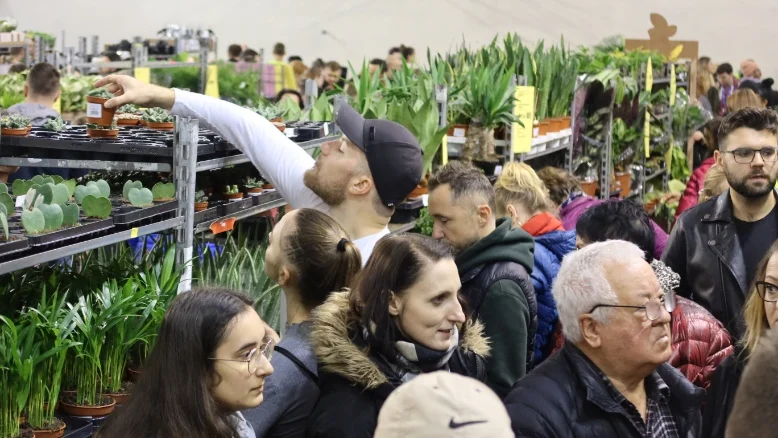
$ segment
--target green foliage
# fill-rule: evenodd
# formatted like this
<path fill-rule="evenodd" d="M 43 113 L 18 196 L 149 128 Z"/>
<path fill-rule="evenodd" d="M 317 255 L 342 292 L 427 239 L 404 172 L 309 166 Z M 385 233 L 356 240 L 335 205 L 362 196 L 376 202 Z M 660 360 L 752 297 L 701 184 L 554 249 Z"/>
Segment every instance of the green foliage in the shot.
<path fill-rule="evenodd" d="M 6 208 L 4 206 L 0 206 L 0 226 L 2 227 L 3 237 L 6 241 L 9 239 L 9 234 L 7 216 L 7 212 L 3 210 Z"/>
<path fill-rule="evenodd" d="M 100 98 L 109 99 L 113 98 L 113 95 L 106 89 L 101 87 L 101 88 L 92 89 L 92 90 L 87 93 L 87 96 L 92 97 Z"/>
<path fill-rule="evenodd" d="M 310 109 L 306 111 L 307 113 L 307 117 L 304 115 L 303 119 L 307 119 L 311 121 L 326 122 L 330 122 L 334 120 L 334 112 L 332 100 L 335 93 L 331 92 L 325 92 L 316 99 Z"/>
<path fill-rule="evenodd" d="M 31 188 L 34 183 L 34 181 L 18 179 L 13 182 L 12 187 L 13 193 L 17 196 L 24 194 Z"/>
<path fill-rule="evenodd" d="M 254 105 L 262 100 L 258 89 L 259 79 L 258 73 L 253 71 L 241 72 L 236 72 L 233 64 L 226 62 L 218 62 L 218 85 L 221 98 L 240 105 Z"/>
<path fill-rule="evenodd" d="M 128 199 L 133 206 L 138 207 L 147 207 L 153 205 L 154 196 L 151 190 L 144 188 L 139 189 L 134 187 L 128 191 Z"/>
<path fill-rule="evenodd" d="M 4 128 L 13 129 L 22 129 L 27 128 L 30 124 L 31 120 L 29 118 L 22 116 L 18 114 L 13 114 L 0 118 L 0 127 Z"/>
<path fill-rule="evenodd" d="M 244 107 L 250 110 L 261 116 L 267 120 L 272 120 L 282 116 L 284 111 L 273 104 L 268 102 L 259 102 L 253 106 L 246 106 Z"/>
<path fill-rule="evenodd" d="M 47 130 L 52 131 L 59 132 L 65 129 L 66 125 L 64 121 L 58 117 L 53 119 L 49 119 L 43 124 L 43 128 Z"/>
<path fill-rule="evenodd" d="M 56 41 L 56 37 L 50 34 L 42 32 L 34 31 L 26 31 L 26 37 L 32 40 L 36 37 L 40 37 L 43 44 L 44 44 L 44 48 L 54 48 Z"/>
<path fill-rule="evenodd" d="M 27 233 L 33 235 L 42 233 L 45 229 L 46 223 L 45 217 L 41 210 L 35 207 L 31 209 L 24 209 L 22 212 L 21 219 L 23 227 Z"/>
<path fill-rule="evenodd" d="M 277 107 L 282 113 L 282 117 L 285 122 L 293 122 L 300 121 L 303 117 L 303 112 L 299 105 L 291 98 L 284 98 L 278 103 Z"/>
<path fill-rule="evenodd" d="M 133 188 L 142 189 L 143 185 L 141 181 L 135 181 L 129 180 L 127 181 L 126 181 L 123 187 L 122 193 L 123 199 L 128 200 L 129 200 L 129 191 Z"/>
<path fill-rule="evenodd" d="M 200 190 L 195 193 L 195 202 L 197 203 L 206 202 L 210 199 L 206 196 L 204 191 Z"/>
<path fill-rule="evenodd" d="M 66 180 L 62 181 L 62 184 L 65 185 L 68 190 L 69 194 L 69 197 L 73 197 L 77 183 L 75 179 L 69 179 L 71 180 Z"/>
<path fill-rule="evenodd" d="M 109 217 L 112 209 L 112 205 L 109 199 L 104 197 L 97 197 L 89 195 L 83 198 L 82 207 L 85 217 L 104 219 Z"/>
<path fill-rule="evenodd" d="M 6 213 L 9 217 L 13 215 L 15 210 L 15 205 L 14 201 L 9 194 L 3 192 L 0 196 L 0 205 L 4 206 L 6 210 Z"/>
<path fill-rule="evenodd" d="M 86 196 L 101 197 L 101 193 L 99 188 L 93 185 L 89 186 L 84 186 L 80 185 L 75 188 L 74 195 L 75 200 L 78 204 L 82 204 L 83 200 Z"/>
<path fill-rule="evenodd" d="M 78 224 L 80 210 L 78 204 L 68 203 L 61 206 L 63 214 L 63 226 L 67 227 L 74 226 Z"/>
<path fill-rule="evenodd" d="M 687 157 L 684 151 L 678 146 L 673 146 L 671 149 L 672 159 L 671 157 L 670 173 L 672 180 L 687 181 L 691 174 L 687 160 Z"/>
<path fill-rule="evenodd" d="M 0 183 L 0 194 L 7 194 L 8 192 L 8 186 L 4 183 Z"/>
<path fill-rule="evenodd" d="M 68 186 L 63 183 L 58 183 L 60 184 L 52 185 L 52 199 L 50 203 L 55 204 L 63 204 L 67 202 L 70 197 L 70 192 Z"/>
<path fill-rule="evenodd" d="M 626 123 L 621 118 L 615 118 L 613 122 L 612 137 L 612 158 L 615 170 L 617 171 L 623 171 L 626 167 L 626 156 L 630 152 L 627 150 L 630 146 L 634 146 L 635 142 L 641 137 L 634 127 L 627 127 Z M 630 156 L 634 157 L 634 153 Z"/>
<path fill-rule="evenodd" d="M 0 75 L 0 108 L 6 109 L 16 104 L 23 102 L 25 98 L 23 92 L 25 81 L 25 75 L 18 73 L 14 73 L 15 74 Z"/>
<path fill-rule="evenodd" d="M 154 201 L 167 201 L 174 200 L 176 191 L 175 185 L 172 183 L 163 183 L 161 182 L 154 185 L 151 190 L 153 195 Z"/>
<path fill-rule="evenodd" d="M 93 76 L 76 76 L 68 75 L 62 77 L 60 81 L 61 89 L 61 113 L 82 112 L 86 110 L 86 97 L 88 92 L 93 88 L 93 84 L 95 80 Z"/>
<path fill-rule="evenodd" d="M 130 104 L 126 104 L 122 106 L 117 110 L 117 114 L 124 114 L 141 115 L 141 111 L 140 110 L 136 105 Z"/>
<path fill-rule="evenodd" d="M 351 83 L 356 91 L 356 96 L 350 96 L 350 103 L 353 108 L 367 119 L 380 119 L 385 118 L 387 110 L 386 100 L 382 96 L 382 84 L 380 75 L 370 75 L 369 72 L 367 61 L 363 60 L 362 70 L 359 74 L 355 71 L 353 66 L 349 63 L 349 67 L 353 79 Z"/>
<path fill-rule="evenodd" d="M 34 185 L 25 195 L 24 204 L 23 206 L 25 210 L 31 209 L 33 207 L 37 207 L 43 203 L 44 197 L 39 195 L 39 191 L 41 188 L 41 186 Z"/>
<path fill-rule="evenodd" d="M 17 437 L 19 433 L 19 418 L 27 402 L 30 390 L 30 382 L 32 377 L 33 359 L 30 349 L 33 345 L 34 328 L 29 326 L 19 326 L 6 317 L 0 315 L 0 325 L 4 325 L 0 331 L 0 362 L 4 366 L 0 366 L 0 408 L 0 437 Z"/>
<path fill-rule="evenodd" d="M 243 186 L 248 189 L 252 189 L 261 188 L 266 183 L 261 179 L 257 179 L 250 177 L 248 177 L 244 182 Z"/>
<path fill-rule="evenodd" d="M 225 189 L 223 193 L 229 195 L 234 195 L 240 193 L 240 192 L 237 185 L 228 186 L 230 185 L 226 186 L 225 185 Z"/>
<path fill-rule="evenodd" d="M 421 210 L 419 218 L 416 221 L 416 228 L 419 233 L 427 236 L 431 236 L 433 231 L 433 225 L 434 221 L 430 215 L 428 210 L 426 207 Z"/>
<path fill-rule="evenodd" d="M 51 177 L 44 175 L 35 175 L 32 179 L 33 183 L 38 185 L 53 184 L 55 183 L 54 179 Z"/>
<path fill-rule="evenodd" d="M 169 123 L 174 121 L 173 116 L 165 110 L 161 108 L 149 108 L 143 112 L 142 120 L 153 123 Z"/>
<path fill-rule="evenodd" d="M 45 231 L 55 231 L 61 228 L 63 224 L 64 218 L 62 208 L 57 204 L 46 204 L 44 203 L 37 207 L 43 214 L 45 221 Z"/>
<path fill-rule="evenodd" d="M 473 124 L 480 125 L 486 128 L 494 128 L 498 126 L 512 124 L 515 118 L 512 112 L 514 95 L 513 90 L 510 86 L 512 73 L 505 71 L 501 62 L 497 62 L 493 66 L 470 70 L 469 85 L 463 91 L 461 104 L 462 112 L 468 116 Z"/>
<path fill-rule="evenodd" d="M 105 180 L 101 179 L 96 181 L 89 181 L 86 185 L 88 187 L 93 186 L 99 189 L 100 196 L 108 198 L 110 195 L 110 186 Z"/>
<path fill-rule="evenodd" d="M 114 130 L 118 129 L 118 126 L 116 120 L 114 119 L 111 124 L 110 126 L 106 126 L 94 124 L 87 124 L 87 129 L 94 130 Z"/>

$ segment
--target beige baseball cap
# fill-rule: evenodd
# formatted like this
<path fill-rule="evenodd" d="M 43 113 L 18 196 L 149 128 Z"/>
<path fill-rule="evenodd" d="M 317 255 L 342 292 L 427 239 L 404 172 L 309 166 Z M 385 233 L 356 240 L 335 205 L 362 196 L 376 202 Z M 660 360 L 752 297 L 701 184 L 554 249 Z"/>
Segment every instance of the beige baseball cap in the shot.
<path fill-rule="evenodd" d="M 492 390 L 477 380 L 448 372 L 441 371 L 424 374 L 401 386 L 388 397 L 379 415 L 375 438 L 514 438 L 510 419 L 502 402 Z"/>

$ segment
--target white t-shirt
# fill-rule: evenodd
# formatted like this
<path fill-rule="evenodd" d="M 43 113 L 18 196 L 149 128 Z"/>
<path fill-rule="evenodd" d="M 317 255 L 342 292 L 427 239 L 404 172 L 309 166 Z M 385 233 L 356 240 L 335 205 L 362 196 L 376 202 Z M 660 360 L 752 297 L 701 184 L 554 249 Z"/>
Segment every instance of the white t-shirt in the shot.
<path fill-rule="evenodd" d="M 201 126 L 211 130 L 221 136 L 243 152 L 266 179 L 273 184 L 290 206 L 294 208 L 313 208 L 328 213 L 330 209 L 327 204 L 304 184 L 304 173 L 314 166 L 315 160 L 304 150 L 288 138 L 271 123 L 251 110 L 208 96 L 175 89 L 175 104 L 171 112 L 178 116 L 198 118 Z M 371 255 L 374 247 L 379 239 L 389 233 L 388 228 L 384 228 L 381 232 L 354 240 L 361 253 L 363 266 Z"/>

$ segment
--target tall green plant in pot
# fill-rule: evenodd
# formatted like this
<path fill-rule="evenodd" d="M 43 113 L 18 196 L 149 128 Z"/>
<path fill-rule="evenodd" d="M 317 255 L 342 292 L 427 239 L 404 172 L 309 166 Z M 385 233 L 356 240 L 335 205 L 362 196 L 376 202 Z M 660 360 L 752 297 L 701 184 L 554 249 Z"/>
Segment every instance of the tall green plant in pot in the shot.
<path fill-rule="evenodd" d="M 512 113 L 514 94 L 511 85 L 512 72 L 506 71 L 500 61 L 490 67 L 473 68 L 469 73 L 469 85 L 462 92 L 462 111 L 469 116 L 471 120 L 466 140 L 462 152 L 462 160 L 469 162 L 474 159 L 492 162 L 497 161 L 493 135 L 493 129 L 500 125 L 510 125 L 516 119 Z"/>
<path fill-rule="evenodd" d="M 30 349 L 34 340 L 34 327 L 20 325 L 18 326 L 8 318 L 0 315 L 0 438 L 14 438 L 18 436 L 20 431 L 20 416 L 29 396 L 31 379 L 33 367 L 33 359 Z"/>
<path fill-rule="evenodd" d="M 40 303 L 34 308 L 27 309 L 21 316 L 24 326 L 35 327 L 35 339 L 33 357 L 33 364 L 30 394 L 26 409 L 28 422 L 34 431 L 63 431 L 66 425 L 63 421 L 55 417 L 55 409 L 59 397 L 63 371 L 68 350 L 76 345 L 70 338 L 75 327 L 75 309 L 68 309 L 65 303 L 66 295 L 54 294 L 48 298 L 45 288 Z"/>

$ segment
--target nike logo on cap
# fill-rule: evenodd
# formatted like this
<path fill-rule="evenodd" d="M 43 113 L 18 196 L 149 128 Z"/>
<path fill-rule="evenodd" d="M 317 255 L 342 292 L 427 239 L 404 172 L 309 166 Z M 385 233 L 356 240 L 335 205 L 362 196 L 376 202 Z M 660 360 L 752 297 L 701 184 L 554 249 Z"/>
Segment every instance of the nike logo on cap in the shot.
<path fill-rule="evenodd" d="M 487 421 L 486 420 L 476 421 L 463 422 L 459 423 L 455 422 L 454 418 L 452 418 L 449 424 L 449 428 L 454 429 L 456 429 L 467 426 L 477 424 L 487 423 Z"/>

